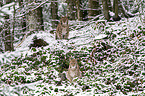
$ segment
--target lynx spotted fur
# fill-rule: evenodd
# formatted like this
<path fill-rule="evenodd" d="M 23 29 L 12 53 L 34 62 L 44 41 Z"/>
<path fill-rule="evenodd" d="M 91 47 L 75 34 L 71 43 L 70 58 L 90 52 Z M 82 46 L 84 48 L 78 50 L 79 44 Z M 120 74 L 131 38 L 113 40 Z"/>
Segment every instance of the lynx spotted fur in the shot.
<path fill-rule="evenodd" d="M 81 78 L 82 76 L 81 72 L 79 68 L 79 66 L 76 59 L 70 59 L 69 67 L 67 72 L 66 75 L 67 79 L 71 82 L 72 82 L 73 78 L 77 77 Z"/>
<path fill-rule="evenodd" d="M 68 39 L 69 33 L 69 27 L 68 23 L 68 19 L 65 15 L 65 17 L 62 17 L 60 20 L 60 22 L 57 27 L 56 32 L 56 39 Z"/>

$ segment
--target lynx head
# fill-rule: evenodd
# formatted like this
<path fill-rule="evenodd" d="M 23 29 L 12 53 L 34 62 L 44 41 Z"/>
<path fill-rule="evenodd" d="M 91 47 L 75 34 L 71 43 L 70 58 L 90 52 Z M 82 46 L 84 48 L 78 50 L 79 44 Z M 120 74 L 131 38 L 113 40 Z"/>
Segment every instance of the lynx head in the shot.
<path fill-rule="evenodd" d="M 77 68 L 77 60 L 75 59 L 70 59 L 69 69 L 70 67 L 73 71 L 74 70 Z"/>
<path fill-rule="evenodd" d="M 63 26 L 67 26 L 68 24 L 68 19 L 66 16 L 64 18 L 63 16 L 60 20 L 61 25 Z"/>

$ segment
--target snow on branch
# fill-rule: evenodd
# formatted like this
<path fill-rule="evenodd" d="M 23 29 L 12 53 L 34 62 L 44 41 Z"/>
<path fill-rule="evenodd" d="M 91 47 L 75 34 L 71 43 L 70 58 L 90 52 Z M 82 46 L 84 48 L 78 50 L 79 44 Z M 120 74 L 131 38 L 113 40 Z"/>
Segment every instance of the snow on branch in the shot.
<path fill-rule="evenodd" d="M 13 2 L 5 5 L 4 6 L 0 7 L 0 13 L 3 13 L 3 14 L 0 14 L 0 15 L 13 15 L 13 11 L 14 11 L 13 8 L 10 8 L 10 7 L 12 7 L 16 5 L 16 3 Z M 10 9 L 9 9 L 10 8 Z"/>

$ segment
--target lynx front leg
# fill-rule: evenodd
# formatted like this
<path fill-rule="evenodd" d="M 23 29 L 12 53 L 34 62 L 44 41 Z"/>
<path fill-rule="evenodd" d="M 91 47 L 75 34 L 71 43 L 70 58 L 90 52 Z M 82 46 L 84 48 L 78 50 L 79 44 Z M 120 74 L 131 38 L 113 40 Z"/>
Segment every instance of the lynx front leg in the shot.
<path fill-rule="evenodd" d="M 56 39 L 62 39 L 62 35 L 61 32 L 57 32 L 59 33 L 56 33 Z"/>
<path fill-rule="evenodd" d="M 64 39 L 68 39 L 69 33 L 70 32 L 67 32 L 64 37 Z"/>
<path fill-rule="evenodd" d="M 82 78 L 82 75 L 80 70 L 79 73 L 79 78 Z"/>
<path fill-rule="evenodd" d="M 64 39 L 68 39 L 68 35 L 66 34 L 64 37 Z"/>
<path fill-rule="evenodd" d="M 55 35 L 55 38 L 57 41 L 58 37 L 57 32 Z"/>
<path fill-rule="evenodd" d="M 77 76 L 80 78 L 82 78 L 82 74 L 79 68 L 79 65 L 77 65 Z"/>
<path fill-rule="evenodd" d="M 73 79 L 69 74 L 69 72 L 66 73 L 66 77 L 71 83 Z"/>
<path fill-rule="evenodd" d="M 60 39 L 63 39 L 63 37 L 62 33 L 59 33 Z"/>

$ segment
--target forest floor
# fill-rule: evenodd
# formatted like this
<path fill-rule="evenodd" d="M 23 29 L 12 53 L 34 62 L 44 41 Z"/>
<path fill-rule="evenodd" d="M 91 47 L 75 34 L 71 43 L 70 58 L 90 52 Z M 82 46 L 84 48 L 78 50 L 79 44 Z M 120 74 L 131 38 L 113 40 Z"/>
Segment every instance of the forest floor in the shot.
<path fill-rule="evenodd" d="M 105 27 L 100 27 L 101 25 L 97 24 L 97 20 L 88 25 L 82 28 L 75 30 L 70 31 L 69 40 L 55 40 L 55 35 L 50 33 L 47 31 L 42 31 L 38 33 L 33 34 L 27 37 L 21 45 L 12 52 L 7 52 L 0 54 L 0 95 L 3 96 L 8 95 L 6 96 L 16 95 L 21 96 L 30 95 L 35 96 L 39 95 L 54 96 L 59 96 L 63 95 L 68 96 L 80 96 L 107 95 L 115 96 L 126 95 L 145 95 L 145 47 L 145 29 L 142 17 L 137 16 L 129 19 L 124 18 L 120 21 L 114 22 L 105 22 Z M 72 85 L 66 78 L 62 82 L 60 78 L 65 78 L 65 73 L 66 73 L 69 63 L 69 57 L 76 58 L 80 67 L 82 74 L 82 78 L 75 78 Z M 49 45 L 44 47 L 34 48 L 29 49 L 29 45 L 33 42 L 34 35 L 46 41 Z M 90 53 L 95 49 L 93 57 Z M 20 43 L 14 43 L 16 47 Z M 84 20 L 84 24 L 86 23 Z"/>

